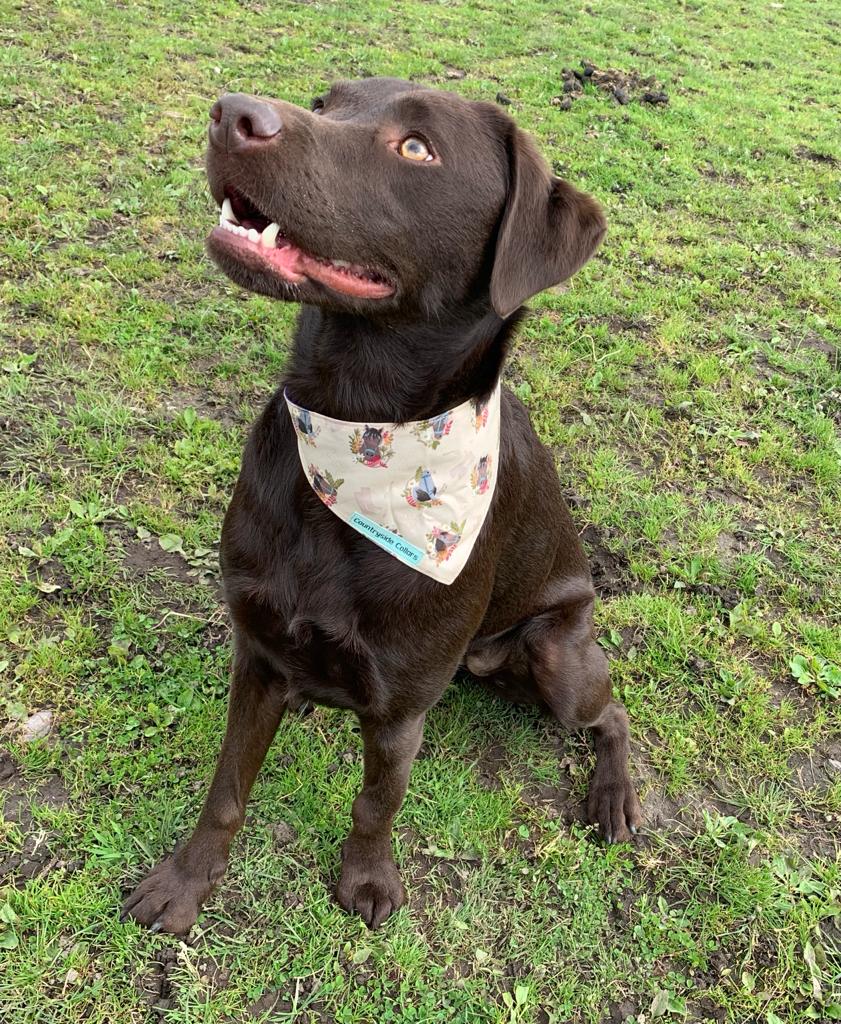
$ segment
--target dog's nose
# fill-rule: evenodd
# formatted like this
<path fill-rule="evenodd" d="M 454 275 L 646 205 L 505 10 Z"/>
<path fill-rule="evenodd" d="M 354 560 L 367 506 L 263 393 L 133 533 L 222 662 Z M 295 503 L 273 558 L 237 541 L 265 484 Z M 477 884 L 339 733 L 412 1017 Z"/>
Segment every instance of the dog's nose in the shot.
<path fill-rule="evenodd" d="M 278 135 L 283 127 L 282 120 L 277 110 L 270 104 L 245 94 L 236 93 L 223 95 L 210 109 L 210 139 L 213 144 L 230 152 L 241 151 L 263 145 Z"/>

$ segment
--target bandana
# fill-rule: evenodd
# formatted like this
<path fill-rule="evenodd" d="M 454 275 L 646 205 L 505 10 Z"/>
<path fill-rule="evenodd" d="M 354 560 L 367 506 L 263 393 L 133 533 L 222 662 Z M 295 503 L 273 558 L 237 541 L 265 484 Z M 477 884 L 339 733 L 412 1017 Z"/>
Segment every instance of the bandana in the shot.
<path fill-rule="evenodd" d="M 341 421 L 301 408 L 283 394 L 295 429 L 301 465 L 316 495 L 330 511 L 384 550 L 417 571 L 448 585 L 454 581 L 466 564 L 488 512 L 495 487 L 499 452 L 500 384 L 485 402 L 469 401 L 429 419 L 401 424 Z"/>

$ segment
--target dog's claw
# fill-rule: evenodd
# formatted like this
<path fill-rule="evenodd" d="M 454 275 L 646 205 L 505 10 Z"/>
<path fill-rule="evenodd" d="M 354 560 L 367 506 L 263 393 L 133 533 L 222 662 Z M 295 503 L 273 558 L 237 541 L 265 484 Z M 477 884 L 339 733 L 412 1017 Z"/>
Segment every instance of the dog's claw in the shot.
<path fill-rule="evenodd" d="M 630 826 L 630 830 L 633 835 L 637 835 L 638 833 L 638 829 L 636 825 L 632 824 Z"/>
<path fill-rule="evenodd" d="M 151 933 L 155 933 L 159 932 L 162 928 L 162 921 L 159 919 L 150 926 L 149 930 Z"/>

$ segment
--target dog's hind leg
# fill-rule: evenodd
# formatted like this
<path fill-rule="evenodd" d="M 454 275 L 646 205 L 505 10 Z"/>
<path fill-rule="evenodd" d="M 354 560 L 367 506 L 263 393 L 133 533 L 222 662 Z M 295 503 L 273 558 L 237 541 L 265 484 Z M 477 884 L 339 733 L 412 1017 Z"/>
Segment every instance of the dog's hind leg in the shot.
<path fill-rule="evenodd" d="M 522 624 L 519 628 L 501 636 L 474 641 L 466 658 L 467 669 L 477 676 L 490 676 L 496 692 L 515 700 L 531 699 L 545 703 L 556 718 L 569 730 L 590 728 L 593 734 L 597 763 L 588 794 L 588 816 L 609 842 L 626 841 L 641 823 L 641 809 L 628 769 L 630 743 L 627 713 L 623 705 L 612 697 L 606 656 L 593 639 L 593 590 L 589 584 L 566 581 L 551 608 Z"/>
<path fill-rule="evenodd" d="M 343 847 L 341 875 L 337 892 L 339 904 L 348 912 L 357 911 L 370 928 L 376 928 L 405 902 L 405 892 L 393 857 L 391 841 L 392 822 L 404 799 L 411 767 L 421 743 L 425 713 L 386 723 L 361 717 L 360 721 L 364 748 L 364 785 L 354 802 L 352 810 L 353 827 Z"/>
<path fill-rule="evenodd" d="M 131 917 L 156 931 L 161 930 L 177 934 L 187 932 L 197 918 L 201 906 L 226 869 L 232 839 L 244 820 L 245 806 L 255 778 L 275 734 L 285 708 L 286 687 L 266 664 L 245 654 L 237 653 L 230 690 L 227 728 L 214 776 L 195 831 L 183 847 L 157 865 L 127 898 L 122 909 L 122 918 Z"/>

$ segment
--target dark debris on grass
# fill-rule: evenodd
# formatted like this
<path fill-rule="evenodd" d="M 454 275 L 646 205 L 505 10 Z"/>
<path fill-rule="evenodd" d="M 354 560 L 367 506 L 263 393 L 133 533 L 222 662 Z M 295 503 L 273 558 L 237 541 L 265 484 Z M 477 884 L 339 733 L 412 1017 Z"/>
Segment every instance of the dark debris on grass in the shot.
<path fill-rule="evenodd" d="M 619 105 L 626 105 L 633 101 L 652 106 L 666 106 L 669 102 L 669 97 L 662 84 L 653 76 L 644 77 L 635 70 L 625 72 L 614 68 L 600 69 L 587 60 L 581 62 L 582 70 L 567 68 L 562 69 L 562 91 L 551 100 L 552 105 L 564 110 L 570 109 L 574 100 L 583 95 L 587 86 L 591 86 L 610 96 Z"/>

